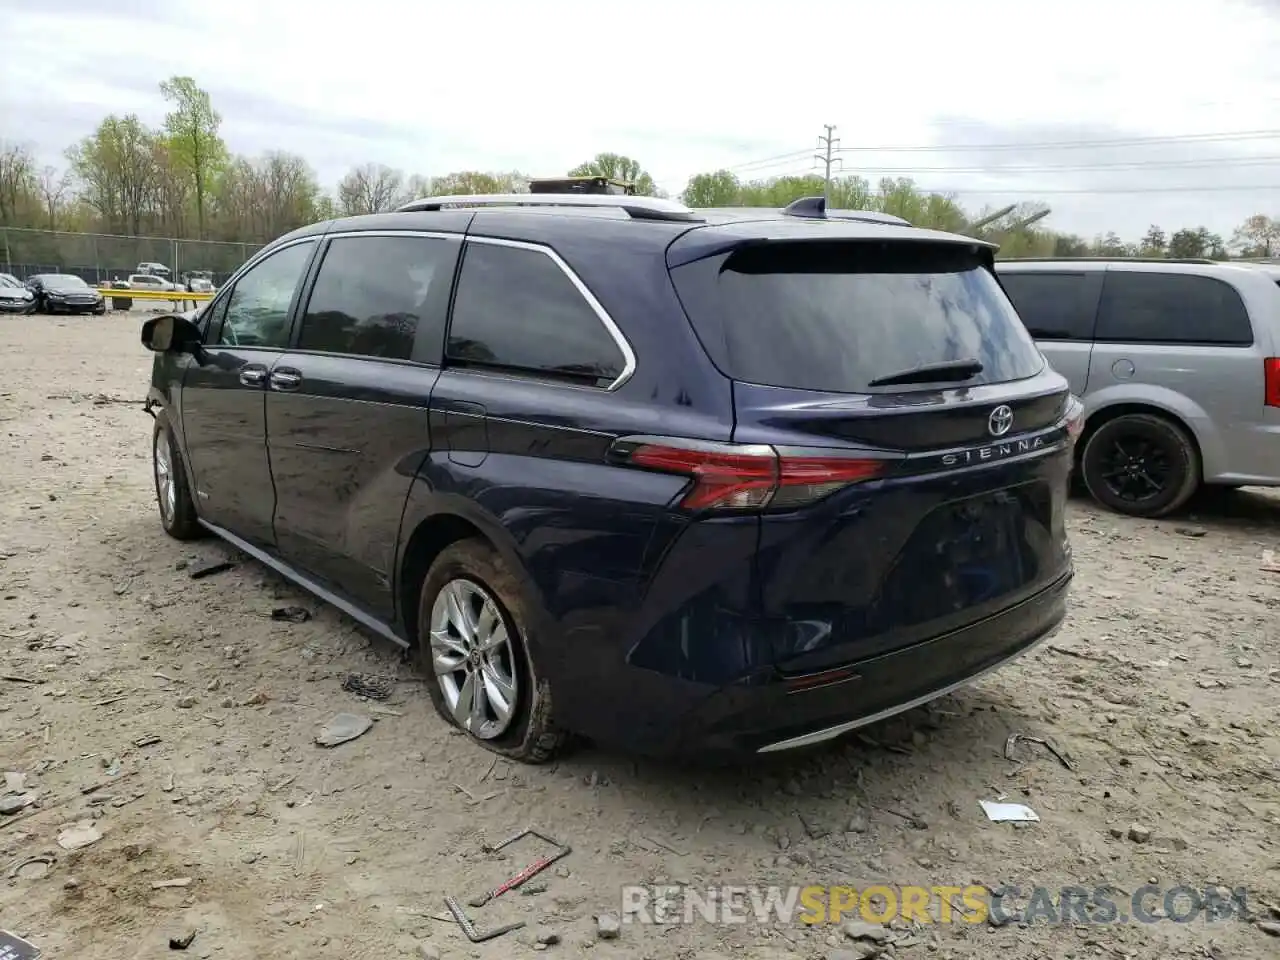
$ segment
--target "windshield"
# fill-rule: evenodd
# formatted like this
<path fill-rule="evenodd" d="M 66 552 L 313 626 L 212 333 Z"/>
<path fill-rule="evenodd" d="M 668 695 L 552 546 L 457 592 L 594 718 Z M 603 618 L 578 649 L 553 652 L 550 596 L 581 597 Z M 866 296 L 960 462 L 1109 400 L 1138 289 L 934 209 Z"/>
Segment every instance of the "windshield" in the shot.
<path fill-rule="evenodd" d="M 88 285 L 84 280 L 79 277 L 71 275 L 48 275 L 41 278 L 43 283 L 47 286 L 70 287 L 87 287 Z"/>
<path fill-rule="evenodd" d="M 834 392 L 865 392 L 875 381 L 924 367 L 965 363 L 976 370 L 970 377 L 938 376 L 937 380 L 972 385 L 1033 377 L 1043 369 L 1043 358 L 980 253 L 952 244 L 825 242 L 768 243 L 674 269 L 672 276 L 695 328 L 718 364 L 730 377 L 763 385 Z"/>
<path fill-rule="evenodd" d="M 0 275 L 0 287 L 15 287 L 20 285 L 13 278 L 7 275 Z"/>

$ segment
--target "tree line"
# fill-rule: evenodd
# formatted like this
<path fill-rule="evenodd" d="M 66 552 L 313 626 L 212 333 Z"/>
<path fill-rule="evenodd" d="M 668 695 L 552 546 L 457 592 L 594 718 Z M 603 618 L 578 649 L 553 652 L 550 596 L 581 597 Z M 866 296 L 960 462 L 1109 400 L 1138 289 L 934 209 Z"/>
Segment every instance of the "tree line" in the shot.
<path fill-rule="evenodd" d="M 222 119 L 207 93 L 190 77 L 176 76 L 159 85 L 169 109 L 160 128 L 150 128 L 134 114 L 106 116 L 92 133 L 65 150 L 65 166 L 39 165 L 32 150 L 16 140 L 0 141 L 0 226 L 137 236 L 154 236 L 260 244 L 301 225 L 338 216 L 385 212 L 419 196 L 527 192 L 527 177 L 524 173 L 465 170 L 432 177 L 370 162 L 353 168 L 328 190 L 303 156 L 279 149 L 251 157 L 231 153 L 221 135 Z M 966 210 L 952 197 L 922 190 L 911 179 L 882 179 L 874 184 L 858 175 L 835 178 L 829 187 L 832 207 L 873 210 L 900 216 L 917 225 L 980 235 L 1001 244 L 1001 256 L 1210 257 L 1268 257 L 1280 254 L 1280 217 L 1251 216 L 1228 238 L 1199 225 L 1168 231 L 1153 225 L 1140 239 L 1127 241 L 1112 232 L 1089 238 L 1054 231 L 1040 225 L 1049 209 L 1045 204 L 1025 203 L 1001 209 Z M 742 179 L 728 169 L 692 175 L 679 198 L 692 207 L 784 206 L 796 198 L 823 194 L 824 180 L 816 175 Z M 601 175 L 633 182 L 641 195 L 662 195 L 650 174 L 634 158 L 603 152 L 567 172 L 571 175 Z"/>

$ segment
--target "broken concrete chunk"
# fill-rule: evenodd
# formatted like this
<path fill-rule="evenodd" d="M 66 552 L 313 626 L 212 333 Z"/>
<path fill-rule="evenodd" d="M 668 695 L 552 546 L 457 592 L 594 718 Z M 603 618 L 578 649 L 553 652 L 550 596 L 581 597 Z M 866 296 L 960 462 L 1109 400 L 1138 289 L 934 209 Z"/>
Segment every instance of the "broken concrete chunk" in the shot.
<path fill-rule="evenodd" d="M 596 919 L 597 937 L 602 940 L 608 940 L 617 939 L 620 934 L 620 922 L 617 916 L 610 914 L 601 914 Z"/>
<path fill-rule="evenodd" d="M 33 793 L 25 794 L 11 794 L 0 797 L 0 815 L 10 815 L 18 813 L 35 803 L 37 796 Z"/>
<path fill-rule="evenodd" d="M 57 840 L 59 846 L 66 850 L 74 850 L 93 844 L 102 838 L 102 834 L 92 820 L 82 820 L 63 830 L 59 833 Z"/>
<path fill-rule="evenodd" d="M 333 747 L 360 737 L 372 727 L 372 719 L 365 716 L 344 713 L 337 715 L 331 719 L 316 737 L 316 743 L 323 747 Z"/>

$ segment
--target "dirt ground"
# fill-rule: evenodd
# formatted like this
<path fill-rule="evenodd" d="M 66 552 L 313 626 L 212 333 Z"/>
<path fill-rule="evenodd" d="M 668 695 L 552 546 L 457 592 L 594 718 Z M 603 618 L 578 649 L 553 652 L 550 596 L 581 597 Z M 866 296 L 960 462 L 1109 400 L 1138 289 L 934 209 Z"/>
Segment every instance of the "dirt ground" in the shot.
<path fill-rule="evenodd" d="M 184 954 L 204 958 L 506 958 L 530 956 L 661 958 L 900 958 L 1277 957 L 1280 943 L 1265 927 L 1280 918 L 1280 625 L 1280 576 L 1261 557 L 1277 545 L 1280 497 L 1249 490 L 1201 498 L 1190 517 L 1141 523 L 1074 502 L 1071 529 L 1078 566 L 1071 619 L 1051 644 L 975 686 L 825 750 L 733 770 L 678 768 L 585 748 L 547 768 L 514 768 L 451 734 L 432 711 L 425 686 L 394 648 L 218 541 L 182 546 L 161 533 L 148 460 L 151 422 L 139 408 L 150 370 L 134 314 L 97 319 L 0 318 L 0 766 L 11 792 L 36 794 L 36 804 L 0 820 L 0 927 L 31 939 L 52 959 L 175 957 L 168 938 L 198 932 Z M 617 938 L 599 939 L 596 915 L 620 912 L 622 885 L 651 883 L 896 885 L 1117 886 L 1122 898 L 1145 884 L 1245 887 L 1254 919 L 1133 924 L 896 924 L 880 943 L 850 938 L 837 926 L 778 923 L 623 925 Z M 574 852 L 528 886 L 472 913 L 482 928 L 525 919 L 527 928 L 474 947 L 446 917 L 442 897 L 471 898 L 545 851 L 523 843 L 498 856 L 480 850 L 528 825 L 571 843 Z M 344 710 L 375 719 L 368 734 L 330 750 L 314 743 L 321 725 Z M 990 823 L 977 802 L 1006 796 L 1038 811 L 1037 824 Z M 395 678 L 389 700 L 364 700 L 342 688 L 348 673 Z M 59 847 L 65 828 L 85 820 L 101 837 L 73 851 Z M 1004 756 L 1011 733 L 1047 739 L 1067 753 L 1071 769 L 1033 741 Z M 271 610 L 296 604 L 314 614 L 306 623 L 275 622 Z M 196 562 L 234 558 L 233 569 L 192 580 Z"/>

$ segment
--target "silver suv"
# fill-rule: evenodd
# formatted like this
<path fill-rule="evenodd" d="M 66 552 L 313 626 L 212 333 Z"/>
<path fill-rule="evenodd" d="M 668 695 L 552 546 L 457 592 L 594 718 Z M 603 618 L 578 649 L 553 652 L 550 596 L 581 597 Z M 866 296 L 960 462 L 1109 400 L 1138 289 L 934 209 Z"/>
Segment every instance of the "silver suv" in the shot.
<path fill-rule="evenodd" d="M 1180 509 L 1202 484 L 1280 486 L 1280 267 L 1274 264 L 1168 260 L 1012 260 L 996 262 L 998 275 L 1023 320 L 1051 365 L 1066 378 L 1085 405 L 1086 423 L 1077 451 L 1077 470 L 1091 496 L 1109 508 L 1135 516 L 1158 517 Z"/>

